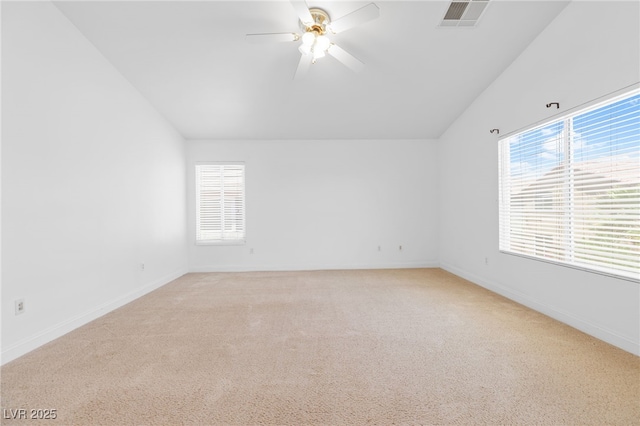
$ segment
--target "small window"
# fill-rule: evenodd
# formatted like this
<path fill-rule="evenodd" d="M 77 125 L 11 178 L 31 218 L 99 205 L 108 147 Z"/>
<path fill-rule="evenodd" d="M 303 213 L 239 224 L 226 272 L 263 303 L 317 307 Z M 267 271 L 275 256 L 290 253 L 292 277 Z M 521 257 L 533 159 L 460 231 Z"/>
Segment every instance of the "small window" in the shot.
<path fill-rule="evenodd" d="M 245 239 L 245 164 L 199 164 L 195 166 L 196 184 L 196 244 L 243 243 Z"/>
<path fill-rule="evenodd" d="M 589 270 L 638 280 L 640 273 L 640 93 L 636 91 L 573 113 L 536 127 L 501 139 L 499 143 L 499 199 L 500 251 L 543 259 Z"/>

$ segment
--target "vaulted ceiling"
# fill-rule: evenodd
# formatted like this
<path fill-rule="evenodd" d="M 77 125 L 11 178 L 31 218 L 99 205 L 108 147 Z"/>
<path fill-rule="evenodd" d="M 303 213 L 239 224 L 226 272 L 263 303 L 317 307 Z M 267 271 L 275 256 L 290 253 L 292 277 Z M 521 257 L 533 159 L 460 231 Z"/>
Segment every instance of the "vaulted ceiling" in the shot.
<path fill-rule="evenodd" d="M 491 1 L 475 27 L 445 28 L 438 26 L 451 2 L 446 1 L 375 1 L 381 11 L 379 18 L 330 37 L 333 41 L 366 64 L 363 71 L 355 73 L 333 58 L 325 56 L 312 66 L 304 79 L 293 79 L 300 55 L 296 43 L 252 44 L 244 40 L 247 33 L 300 32 L 296 13 L 289 1 L 87 1 L 55 2 L 56 6 L 185 138 L 240 139 L 408 139 L 437 138 L 470 104 L 566 6 L 565 1 Z M 308 0 L 308 6 L 324 8 L 333 19 L 342 16 L 370 2 Z"/>

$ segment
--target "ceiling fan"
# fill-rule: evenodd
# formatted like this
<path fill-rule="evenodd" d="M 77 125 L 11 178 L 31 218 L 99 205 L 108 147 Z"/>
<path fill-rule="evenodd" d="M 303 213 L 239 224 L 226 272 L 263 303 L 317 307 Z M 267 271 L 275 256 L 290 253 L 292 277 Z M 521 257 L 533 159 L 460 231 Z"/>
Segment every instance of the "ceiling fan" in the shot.
<path fill-rule="evenodd" d="M 327 35 L 339 33 L 379 17 L 379 9 L 377 5 L 371 3 L 335 20 L 331 20 L 330 16 L 325 10 L 318 8 L 309 8 L 304 0 L 290 0 L 299 18 L 299 25 L 303 34 L 291 33 L 274 33 L 246 34 L 246 40 L 253 43 L 276 42 L 300 42 L 298 49 L 301 55 L 294 78 L 298 79 L 305 75 L 310 65 L 326 55 L 327 53 L 352 70 L 358 72 L 365 66 L 362 62 L 332 42 Z"/>

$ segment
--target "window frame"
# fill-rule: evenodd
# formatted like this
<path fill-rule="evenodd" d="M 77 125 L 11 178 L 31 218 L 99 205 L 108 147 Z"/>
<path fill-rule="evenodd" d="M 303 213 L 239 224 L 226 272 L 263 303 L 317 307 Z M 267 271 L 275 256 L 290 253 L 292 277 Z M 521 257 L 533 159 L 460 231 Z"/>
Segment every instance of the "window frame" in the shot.
<path fill-rule="evenodd" d="M 498 153 L 498 241 L 500 253 L 521 257 L 608 276 L 635 282 L 640 282 L 640 273 L 594 264 L 584 260 L 576 261 L 573 257 L 574 234 L 577 229 L 573 223 L 575 219 L 573 208 L 576 199 L 573 193 L 575 189 L 574 185 L 573 174 L 581 163 L 573 158 L 574 144 L 573 125 L 574 119 L 632 97 L 640 95 L 640 88 L 635 85 L 556 115 L 527 127 L 504 135 L 499 138 Z M 504 145 L 517 136 L 556 124 L 563 123 L 563 135 L 559 138 L 567 157 L 563 161 L 562 172 L 572 175 L 561 182 L 567 186 L 563 188 L 562 195 L 565 199 L 572 199 L 563 208 L 562 212 L 568 216 L 565 220 L 569 223 L 561 235 L 568 240 L 561 244 L 562 252 L 565 256 L 569 252 L 570 260 L 558 260 L 536 254 L 529 254 L 518 251 L 511 246 L 512 231 L 511 222 L 515 216 L 511 215 L 511 200 L 514 195 L 510 190 L 511 182 L 505 184 L 503 180 L 514 178 L 510 173 L 511 148 L 505 149 Z M 546 236 L 537 232 L 533 233 L 534 238 Z M 535 244 L 531 251 L 544 248 Z M 535 192 L 536 198 L 542 194 Z M 507 194 L 503 193 L 508 186 Z M 606 123 L 605 119 L 599 123 Z M 603 158 L 613 158 L 609 156 Z M 509 196 L 509 200 L 504 199 Z"/>
<path fill-rule="evenodd" d="M 246 221 L 246 166 L 245 162 L 239 161 L 207 161 L 205 162 L 196 162 L 193 169 L 194 173 L 195 210 L 194 215 L 195 231 L 194 236 L 196 246 L 226 246 L 245 245 L 247 232 Z M 199 167 L 205 167 L 208 166 L 220 167 L 229 166 L 242 167 L 241 203 L 242 225 L 243 231 L 241 238 L 233 238 L 205 239 L 199 238 L 199 234 L 202 232 L 200 218 L 200 202 L 201 204 L 200 192 Z M 221 221 L 224 222 L 224 215 L 221 213 Z M 220 230 L 221 234 L 224 234 L 224 231 Z M 224 206 L 220 209 L 224 210 Z M 224 227 L 223 223 L 220 227 Z"/>

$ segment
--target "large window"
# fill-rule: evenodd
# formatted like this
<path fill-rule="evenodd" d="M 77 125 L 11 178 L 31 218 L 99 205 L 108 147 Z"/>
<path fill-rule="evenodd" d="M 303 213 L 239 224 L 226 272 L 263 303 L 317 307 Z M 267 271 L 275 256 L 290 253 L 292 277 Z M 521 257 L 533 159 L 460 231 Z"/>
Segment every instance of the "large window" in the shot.
<path fill-rule="evenodd" d="M 640 95 L 637 90 L 536 127 L 504 138 L 499 141 L 499 191 L 500 251 L 528 256 L 637 280 L 640 276 Z"/>
<path fill-rule="evenodd" d="M 230 243 L 244 242 L 245 236 L 245 168 L 243 164 L 199 164 L 195 166 L 196 184 L 196 243 L 201 244 Z"/>

